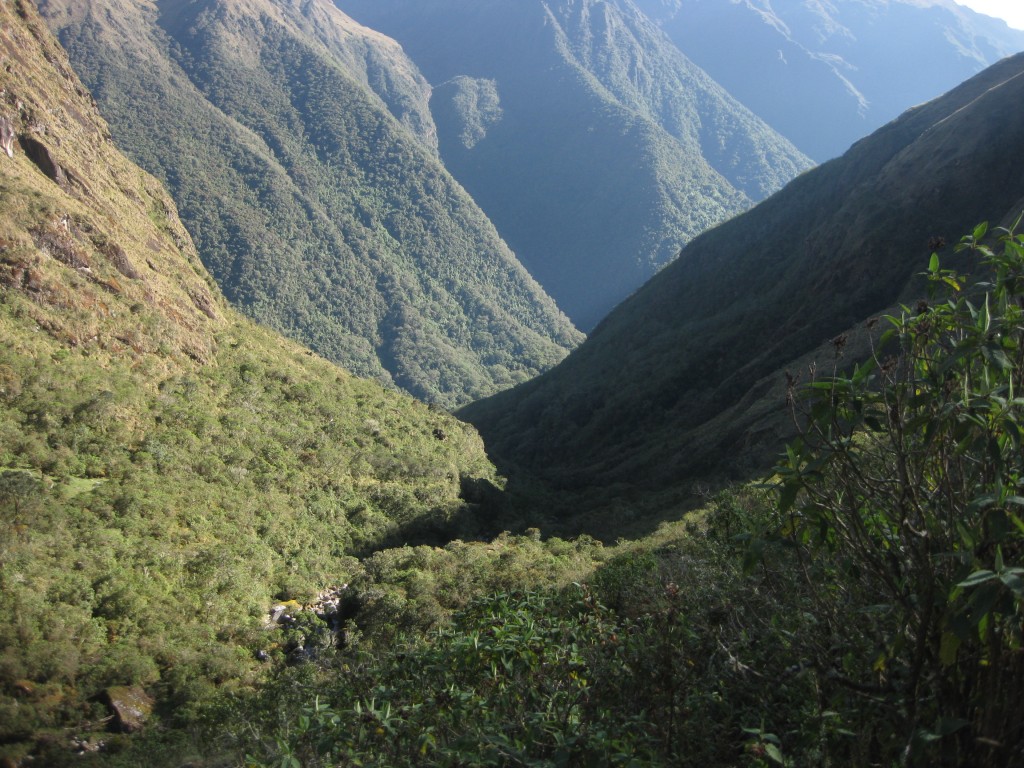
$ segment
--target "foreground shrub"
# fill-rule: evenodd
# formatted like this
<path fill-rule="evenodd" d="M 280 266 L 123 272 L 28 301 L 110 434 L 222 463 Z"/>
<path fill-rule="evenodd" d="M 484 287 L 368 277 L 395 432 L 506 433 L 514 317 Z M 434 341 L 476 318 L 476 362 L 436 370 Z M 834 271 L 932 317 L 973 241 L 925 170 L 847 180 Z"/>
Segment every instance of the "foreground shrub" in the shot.
<path fill-rule="evenodd" d="M 849 372 L 815 380 L 806 391 L 806 427 L 779 469 L 781 518 L 777 532 L 796 548 L 800 572 L 816 597 L 815 612 L 834 642 L 808 650 L 808 661 L 828 680 L 825 692 L 861 738 L 858 762 L 880 764 L 1007 766 L 1024 763 L 1024 651 L 1024 452 L 1024 399 L 1020 395 L 1024 364 L 1024 236 L 1003 231 L 995 248 L 983 244 L 984 224 L 961 244 L 989 274 L 973 285 L 932 257 L 927 276 L 940 296 L 889 318 L 876 353 Z"/>

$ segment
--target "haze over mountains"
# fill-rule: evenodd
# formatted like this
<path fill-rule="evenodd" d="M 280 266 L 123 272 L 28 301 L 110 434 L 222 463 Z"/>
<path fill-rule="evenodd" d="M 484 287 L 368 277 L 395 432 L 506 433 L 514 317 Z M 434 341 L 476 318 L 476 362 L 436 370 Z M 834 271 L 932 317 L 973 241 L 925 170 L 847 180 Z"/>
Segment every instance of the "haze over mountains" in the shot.
<path fill-rule="evenodd" d="M 49 0 L 40 5 L 111 124 L 115 137 L 143 165 L 168 183 L 205 262 L 231 300 L 252 317 L 285 332 L 360 375 L 392 382 L 420 397 L 450 406 L 523 380 L 555 363 L 581 337 L 521 266 L 474 202 L 452 179 L 436 156 L 433 119 L 427 109 L 429 87 L 394 42 L 353 22 L 326 2 L 295 4 L 273 0 L 144 3 Z"/>
<path fill-rule="evenodd" d="M 932 99 L 1005 56 L 1024 50 L 1024 32 L 947 0 L 847 0 L 825 3 L 803 0 L 744 0 L 735 3 L 716 0 L 635 0 L 638 6 L 693 60 L 746 106 L 815 160 L 823 161 L 840 155 L 855 141 L 898 116 L 905 108 Z"/>
<path fill-rule="evenodd" d="M 815 359 L 828 371 L 835 360 L 831 340 L 845 333 L 853 360 L 866 354 L 863 322 L 901 299 L 917 298 L 922 290 L 911 285 L 938 241 L 954 242 L 980 221 L 1009 224 L 1024 210 L 1024 156 L 1010 148 L 1024 146 L 1024 53 L 1003 60 L 934 101 L 914 109 L 852 147 L 845 155 L 804 174 L 764 203 L 692 241 L 675 261 L 605 319 L 580 348 L 549 373 L 507 392 L 466 407 L 460 413 L 479 428 L 491 452 L 509 468 L 534 474 L 547 486 L 612 498 L 621 492 L 630 498 L 686 487 L 688 482 L 764 467 L 791 429 L 785 407 L 787 370 L 796 376 Z"/>
<path fill-rule="evenodd" d="M 466 0 L 424 3 L 411 0 L 339 0 L 338 5 L 356 19 L 397 39 L 434 88 L 431 106 L 437 120 L 441 154 L 448 168 L 476 199 L 527 267 L 579 327 L 587 329 L 674 256 L 687 240 L 771 193 L 811 163 L 681 54 L 630 0 L 560 2 L 502 0 L 483 4 Z"/>

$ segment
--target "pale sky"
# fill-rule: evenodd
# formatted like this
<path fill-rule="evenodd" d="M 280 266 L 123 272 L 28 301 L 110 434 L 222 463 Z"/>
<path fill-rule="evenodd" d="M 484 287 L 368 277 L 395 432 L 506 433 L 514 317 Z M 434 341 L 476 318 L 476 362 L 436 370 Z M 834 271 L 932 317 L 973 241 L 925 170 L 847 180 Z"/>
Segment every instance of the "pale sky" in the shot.
<path fill-rule="evenodd" d="M 1005 20 L 1012 27 L 1024 30 L 1024 0 L 955 0 L 959 4 L 968 7 L 978 12 Z"/>

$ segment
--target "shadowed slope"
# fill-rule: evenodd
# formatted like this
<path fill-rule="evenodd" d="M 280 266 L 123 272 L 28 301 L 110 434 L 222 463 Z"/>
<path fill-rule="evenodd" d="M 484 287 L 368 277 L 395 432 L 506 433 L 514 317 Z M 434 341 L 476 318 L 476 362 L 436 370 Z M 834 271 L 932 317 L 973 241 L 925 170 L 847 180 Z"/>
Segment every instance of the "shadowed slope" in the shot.
<path fill-rule="evenodd" d="M 579 326 L 589 330 L 615 305 L 676 256 L 683 243 L 776 190 L 811 163 L 688 60 L 629 0 L 608 2 L 528 0 L 418 2 L 413 0 L 337 0 L 337 5 L 357 19 L 396 38 L 435 87 L 431 103 L 445 164 L 479 203 L 534 276 Z"/>
<path fill-rule="evenodd" d="M 785 432 L 785 368 L 797 373 L 819 346 L 821 365 L 831 365 L 829 340 L 907 294 L 909 282 L 927 257 L 931 237 L 953 241 L 980 221 L 1018 214 L 1024 198 L 1024 159 L 1017 150 L 1024 138 L 1024 54 L 999 63 L 938 100 L 911 111 L 853 147 L 846 155 L 807 173 L 755 209 L 701 236 L 685 249 L 679 259 L 609 316 L 579 350 L 546 376 L 463 409 L 460 414 L 479 427 L 495 457 L 558 488 L 601 487 L 603 495 L 686 487 L 688 482 L 764 464 L 766 445 L 773 451 Z"/>

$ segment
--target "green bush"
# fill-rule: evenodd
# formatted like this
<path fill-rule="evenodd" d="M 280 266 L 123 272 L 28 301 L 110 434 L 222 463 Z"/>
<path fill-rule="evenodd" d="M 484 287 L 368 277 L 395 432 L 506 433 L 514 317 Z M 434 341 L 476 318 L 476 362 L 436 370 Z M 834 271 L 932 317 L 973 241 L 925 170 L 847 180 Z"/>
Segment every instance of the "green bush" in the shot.
<path fill-rule="evenodd" d="M 1019 765 L 1024 758 L 1024 706 L 1019 695 L 1024 679 L 1024 457 L 1024 400 L 1020 392 L 1024 367 L 1024 236 L 1001 230 L 996 247 L 984 244 L 985 224 L 960 244 L 988 273 L 975 282 L 942 267 L 933 254 L 927 275 L 937 295 L 888 318 L 875 354 L 849 371 L 811 382 L 802 401 L 806 426 L 780 466 L 780 535 L 796 548 L 800 572 L 813 589 L 815 614 L 825 631 L 819 648 L 805 648 L 825 683 L 822 692 L 854 727 L 864 745 L 856 762 L 991 766 Z"/>

